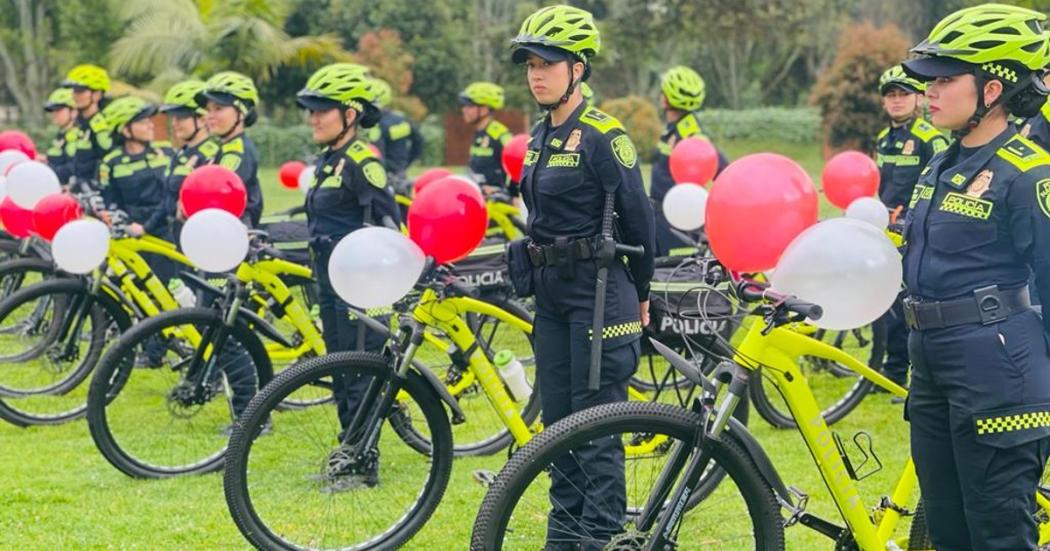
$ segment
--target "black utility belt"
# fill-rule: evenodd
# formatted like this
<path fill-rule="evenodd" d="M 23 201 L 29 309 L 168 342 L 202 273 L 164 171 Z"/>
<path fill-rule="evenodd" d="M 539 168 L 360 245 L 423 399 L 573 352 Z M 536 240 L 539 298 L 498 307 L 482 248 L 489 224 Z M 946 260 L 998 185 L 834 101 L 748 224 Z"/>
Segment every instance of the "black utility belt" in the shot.
<path fill-rule="evenodd" d="M 1031 308 L 1028 287 L 1006 290 L 1001 290 L 995 285 L 975 289 L 971 295 L 963 298 L 945 301 L 925 301 L 911 297 L 904 298 L 903 307 L 906 325 L 912 330 L 931 330 L 977 323 L 988 325 L 1001 321 L 1011 315 Z"/>
<path fill-rule="evenodd" d="M 577 260 L 588 260 L 596 257 L 593 239 L 588 238 L 564 239 L 558 238 L 554 244 L 540 244 L 533 242 L 528 244 L 527 249 L 530 261 L 534 267 L 555 267 L 571 265 Z"/>

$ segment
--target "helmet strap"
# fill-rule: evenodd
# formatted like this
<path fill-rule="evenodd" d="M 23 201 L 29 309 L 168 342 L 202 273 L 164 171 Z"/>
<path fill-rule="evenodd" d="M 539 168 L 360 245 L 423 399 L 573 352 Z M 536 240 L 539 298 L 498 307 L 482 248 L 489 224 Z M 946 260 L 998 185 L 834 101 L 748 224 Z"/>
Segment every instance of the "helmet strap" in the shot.
<path fill-rule="evenodd" d="M 955 135 L 961 138 L 978 126 L 982 119 L 986 116 L 989 111 L 997 106 L 1004 105 L 1013 97 L 1023 91 L 1025 87 L 1022 84 L 1007 88 L 1004 83 L 1004 90 L 996 100 L 990 105 L 986 105 L 984 99 L 984 88 L 988 79 L 981 69 L 974 72 L 977 96 L 977 104 L 975 112 L 970 118 L 967 125 L 964 129 L 955 132 Z"/>
<path fill-rule="evenodd" d="M 346 108 L 341 108 L 340 111 L 342 128 L 339 134 L 335 138 L 324 144 L 328 147 L 333 148 L 346 136 L 348 132 L 356 126 L 356 117 L 355 120 L 355 124 L 351 125 L 348 120 L 346 114 Z"/>
<path fill-rule="evenodd" d="M 243 121 L 243 116 L 241 111 L 238 107 L 236 110 L 237 118 L 232 126 L 229 131 L 219 136 L 222 141 L 226 141 L 233 136 L 234 136 L 237 131 L 238 127 Z"/>
<path fill-rule="evenodd" d="M 573 75 L 572 67 L 578 61 L 574 60 L 570 63 L 567 63 L 570 80 L 569 84 L 565 92 L 557 102 L 550 104 L 537 104 L 543 109 L 549 111 L 555 110 L 570 99 L 574 91 L 582 80 L 575 79 Z"/>

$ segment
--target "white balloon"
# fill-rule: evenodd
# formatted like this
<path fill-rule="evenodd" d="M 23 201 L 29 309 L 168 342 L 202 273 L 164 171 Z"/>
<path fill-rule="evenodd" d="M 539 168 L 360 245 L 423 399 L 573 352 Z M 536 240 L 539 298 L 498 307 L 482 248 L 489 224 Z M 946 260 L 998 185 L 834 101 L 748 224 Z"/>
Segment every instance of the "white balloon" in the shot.
<path fill-rule="evenodd" d="M 26 154 L 18 150 L 5 150 L 0 152 L 0 175 L 4 175 L 8 167 L 12 165 L 28 161 L 30 160 Z"/>
<path fill-rule="evenodd" d="M 199 211 L 190 217 L 183 226 L 180 238 L 181 249 L 192 263 L 203 270 L 210 272 L 225 272 L 235 269 L 244 259 L 248 251 L 248 238 L 247 229 L 241 221 L 230 213 L 220 209 L 210 208 Z"/>
<path fill-rule="evenodd" d="M 902 280 L 902 265 L 900 256 L 886 234 L 868 223 L 849 218 L 836 218 L 821 222 L 807 229 L 792 241 L 781 257 L 772 276 L 772 288 L 778 292 L 795 295 L 803 300 L 817 304 L 823 308 L 823 316 L 812 323 L 827 329 L 842 330 L 864 326 L 876 320 L 888 310 L 900 291 Z"/>
<path fill-rule="evenodd" d="M 666 194 L 662 202 L 664 215 L 672 227 L 685 231 L 695 231 L 704 225 L 708 192 L 700 185 L 689 183 L 682 183 L 673 186 Z"/>
<path fill-rule="evenodd" d="M 327 270 L 335 292 L 347 303 L 360 308 L 372 308 L 390 305 L 406 295 L 418 280 L 424 268 L 425 256 L 419 247 L 404 234 L 384 227 L 366 227 L 353 232 L 342 239 L 331 252 Z"/>
<path fill-rule="evenodd" d="M 16 164 L 7 175 L 6 185 L 7 193 L 17 205 L 27 209 L 33 209 L 37 202 L 44 197 L 52 194 L 61 192 L 61 185 L 55 172 L 47 165 L 34 160 Z"/>
<path fill-rule="evenodd" d="M 78 274 L 85 274 L 90 272 L 100 265 L 105 259 L 108 253 L 110 241 L 110 232 L 106 224 L 96 219 L 87 218 L 69 222 L 61 227 L 56 233 L 51 244 L 51 254 L 57 266 L 66 272 Z"/>
<path fill-rule="evenodd" d="M 0 174 L 0 201 L 7 195 L 6 186 L 6 178 Z"/>
<path fill-rule="evenodd" d="M 314 175 L 317 166 L 311 164 L 306 166 L 300 173 L 298 177 L 298 186 L 300 190 L 304 195 L 307 194 L 313 183 Z"/>
<path fill-rule="evenodd" d="M 878 199 L 873 197 L 862 197 L 853 201 L 848 207 L 845 212 L 845 217 L 863 221 L 873 225 L 880 230 L 884 230 L 889 225 L 889 212 L 885 205 Z"/>

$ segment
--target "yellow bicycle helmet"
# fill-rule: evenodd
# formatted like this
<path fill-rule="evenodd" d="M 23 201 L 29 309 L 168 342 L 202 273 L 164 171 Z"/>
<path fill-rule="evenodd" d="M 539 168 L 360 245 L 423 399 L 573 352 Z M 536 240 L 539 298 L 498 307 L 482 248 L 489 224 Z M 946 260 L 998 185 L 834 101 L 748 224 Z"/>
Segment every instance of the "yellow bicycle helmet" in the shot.
<path fill-rule="evenodd" d="M 386 109 L 391 104 L 392 98 L 392 88 L 385 80 L 377 78 L 372 78 L 371 83 L 375 97 L 373 102 L 376 107 L 380 109 Z"/>
<path fill-rule="evenodd" d="M 600 52 L 600 36 L 591 13 L 582 9 L 565 5 L 556 5 L 543 8 L 533 13 L 524 21 L 517 35 L 512 41 L 512 61 L 523 64 L 530 52 L 550 61 L 558 61 L 566 59 L 566 54 L 586 63 Z"/>
<path fill-rule="evenodd" d="M 236 107 L 244 114 L 249 113 L 258 103 L 259 99 L 258 92 L 251 78 L 233 71 L 224 71 L 214 75 L 206 81 L 204 89 L 195 96 L 198 105 L 205 106 L 209 100 L 223 105 L 231 105 Z"/>
<path fill-rule="evenodd" d="M 925 83 L 909 76 L 905 73 L 901 65 L 896 65 L 885 71 L 880 77 L 879 82 L 879 93 L 885 95 L 892 88 L 898 88 L 910 93 L 917 94 L 921 94 L 925 92 L 926 87 Z"/>
<path fill-rule="evenodd" d="M 73 88 L 80 88 L 106 92 L 110 90 L 110 79 L 106 70 L 96 65 L 88 64 L 84 64 L 73 67 L 67 74 L 62 83 L 62 87 Z"/>
<path fill-rule="evenodd" d="M 115 135 L 120 136 L 124 128 L 131 123 L 151 116 L 157 112 L 157 107 L 140 98 L 132 96 L 124 96 L 111 101 L 102 111 L 103 117 L 107 122 Z"/>
<path fill-rule="evenodd" d="M 313 111 L 324 111 L 336 108 L 352 108 L 360 114 L 359 123 L 366 128 L 373 126 L 377 123 L 381 114 L 375 103 L 375 92 L 373 78 L 369 76 L 367 67 L 348 63 L 338 63 L 322 67 L 309 78 L 304 88 L 297 93 L 296 100 L 300 107 Z M 346 125 L 344 132 L 350 128 Z"/>
<path fill-rule="evenodd" d="M 488 107 L 494 110 L 498 110 L 503 108 L 505 103 L 504 90 L 501 86 L 490 82 L 480 81 L 471 83 L 459 94 L 458 98 L 461 105 L 471 104 L 475 105 Z"/>
<path fill-rule="evenodd" d="M 661 81 L 661 90 L 670 107 L 682 111 L 695 111 L 701 107 L 705 98 L 705 83 L 701 76 L 691 68 L 683 66 L 675 66 L 663 74 Z"/>
<path fill-rule="evenodd" d="M 58 88 L 50 94 L 44 106 L 44 110 L 49 112 L 64 108 L 75 109 L 75 103 L 73 99 L 73 94 L 71 88 Z"/>
<path fill-rule="evenodd" d="M 197 98 L 200 93 L 204 91 L 206 84 L 202 81 L 193 79 L 181 82 L 174 85 L 166 92 L 163 103 L 159 110 L 162 112 L 178 116 L 202 115 L 206 112 L 201 105 L 197 102 Z"/>

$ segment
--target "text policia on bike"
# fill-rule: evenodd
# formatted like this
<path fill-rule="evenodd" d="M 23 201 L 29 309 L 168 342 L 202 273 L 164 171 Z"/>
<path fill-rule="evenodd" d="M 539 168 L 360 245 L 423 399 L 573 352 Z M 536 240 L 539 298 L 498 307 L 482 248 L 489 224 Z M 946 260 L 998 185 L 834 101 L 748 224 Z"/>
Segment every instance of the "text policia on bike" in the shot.
<path fill-rule="evenodd" d="M 512 61 L 526 65 L 527 82 L 535 102 L 548 113 L 532 131 L 521 179 L 522 194 L 529 211 L 528 239 L 510 245 L 512 277 L 519 296 L 536 295 L 535 354 L 544 425 L 584 408 L 627 399 L 627 384 L 638 364 L 642 327 L 648 324 L 649 282 L 653 274 L 654 217 L 643 187 L 637 151 L 618 120 L 584 103 L 578 86 L 591 75 L 591 60 L 600 52 L 601 40 L 591 13 L 578 8 L 558 5 L 537 10 L 525 20 L 513 42 Z M 559 542 L 563 535 L 574 537 L 581 512 L 589 519 L 591 533 L 606 540 L 618 531 L 625 511 L 623 443 L 605 438 L 579 453 L 596 469 L 587 480 L 570 470 L 555 474 L 549 493 L 554 507 L 549 516 L 548 543 L 571 545 L 571 541 Z M 603 505 L 578 498 L 571 489 L 587 485 Z M 625 246 L 615 242 L 612 232 L 615 216 Z M 634 251 L 628 262 L 622 261 L 623 251 Z"/>
<path fill-rule="evenodd" d="M 1038 113 L 1049 94 L 1040 77 L 1050 57 L 1050 35 L 1042 28 L 1046 15 L 1018 7 L 989 4 L 957 11 L 943 19 L 911 52 L 921 56 L 903 63 L 905 73 L 926 83 L 933 125 L 952 130 L 958 138 L 946 151 L 936 154 L 918 177 L 905 230 L 904 276 L 907 293 L 903 310 L 911 331 L 909 346 L 914 371 L 907 409 L 911 424 L 911 448 L 925 501 L 932 544 L 939 549 L 1035 549 L 1039 533 L 1031 513 L 1035 508 L 1034 494 L 1050 449 L 1050 359 L 1046 331 L 1050 326 L 1050 317 L 1040 318 L 1029 306 L 1028 276 L 1034 272 L 1035 290 L 1043 304 L 1050 304 L 1050 257 L 1044 253 L 1050 246 L 1050 158 L 1039 145 L 1019 135 L 1009 121 L 1009 116 L 1030 117 Z"/>

